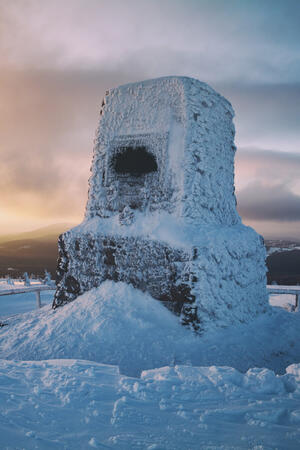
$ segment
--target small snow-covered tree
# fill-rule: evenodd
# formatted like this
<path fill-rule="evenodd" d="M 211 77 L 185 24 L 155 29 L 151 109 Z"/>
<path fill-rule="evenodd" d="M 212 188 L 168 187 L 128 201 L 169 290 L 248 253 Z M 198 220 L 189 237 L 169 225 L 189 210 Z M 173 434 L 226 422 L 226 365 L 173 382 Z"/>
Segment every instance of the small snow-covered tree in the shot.
<path fill-rule="evenodd" d="M 45 275 L 44 278 L 43 283 L 47 285 L 52 284 L 51 274 L 46 270 L 44 271 Z"/>
<path fill-rule="evenodd" d="M 15 285 L 14 284 L 14 281 L 11 279 L 9 275 L 8 275 L 6 279 L 7 284 L 11 286 Z"/>
<path fill-rule="evenodd" d="M 24 285 L 26 286 L 30 286 L 30 280 L 27 272 L 26 271 L 23 275 Z"/>

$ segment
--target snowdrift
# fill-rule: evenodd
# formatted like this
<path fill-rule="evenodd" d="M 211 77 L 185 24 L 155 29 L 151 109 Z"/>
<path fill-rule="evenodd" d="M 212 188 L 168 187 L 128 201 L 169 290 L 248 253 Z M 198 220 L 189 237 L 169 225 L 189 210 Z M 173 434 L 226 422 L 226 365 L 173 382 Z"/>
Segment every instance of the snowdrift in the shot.
<path fill-rule="evenodd" d="M 126 284 L 106 281 L 101 286 L 86 293 L 73 302 L 54 311 L 47 305 L 41 310 L 10 318 L 7 326 L 0 329 L 0 358 L 20 360 L 73 359 L 81 359 L 119 366 L 121 373 L 132 376 L 138 376 L 142 370 L 177 364 L 189 364 L 195 366 L 204 366 L 219 365 L 233 367 L 245 373 L 250 367 L 266 367 L 282 374 L 287 366 L 300 361 L 300 314 L 296 313 L 292 314 L 278 308 L 272 308 L 272 313 L 262 315 L 249 323 L 222 329 L 214 329 L 199 338 L 179 323 L 179 319 L 170 312 L 158 301 Z"/>
<path fill-rule="evenodd" d="M 11 359 L 34 360 L 64 358 L 76 358 L 118 365 L 121 371 L 131 375 L 135 375 L 144 369 L 174 364 L 176 347 L 192 342 L 195 338 L 179 324 L 178 318 L 171 313 L 159 302 L 126 284 L 106 281 L 98 288 L 84 294 L 75 301 L 54 311 L 48 307 L 44 307 L 41 311 L 36 311 L 17 319 L 13 319 L 7 328 L 2 331 L 0 357 Z"/>

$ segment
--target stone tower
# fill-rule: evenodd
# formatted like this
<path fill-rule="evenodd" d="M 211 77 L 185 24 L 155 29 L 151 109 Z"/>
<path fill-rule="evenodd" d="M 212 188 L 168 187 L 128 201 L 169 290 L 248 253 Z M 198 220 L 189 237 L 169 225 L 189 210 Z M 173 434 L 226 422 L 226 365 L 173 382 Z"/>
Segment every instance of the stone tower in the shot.
<path fill-rule="evenodd" d="M 150 294 L 180 316 L 183 324 L 191 324 L 196 331 L 204 330 L 212 323 L 223 326 L 239 321 L 243 322 L 267 309 L 265 251 L 262 239 L 254 230 L 243 225 L 237 213 L 234 189 L 234 139 L 233 110 L 229 102 L 205 83 L 186 77 L 166 77 L 126 85 L 107 91 L 100 112 L 100 123 L 96 134 L 89 193 L 84 222 L 59 237 L 58 283 L 53 308 L 63 305 L 107 279 L 126 282 Z"/>

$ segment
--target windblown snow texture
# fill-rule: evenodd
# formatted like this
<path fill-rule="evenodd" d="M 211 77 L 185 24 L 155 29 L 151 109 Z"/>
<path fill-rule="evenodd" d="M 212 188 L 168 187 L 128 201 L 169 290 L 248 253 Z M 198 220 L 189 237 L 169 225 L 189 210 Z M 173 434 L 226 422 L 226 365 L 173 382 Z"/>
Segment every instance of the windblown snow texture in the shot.
<path fill-rule="evenodd" d="M 234 141 L 233 110 L 229 102 L 204 83 L 186 77 L 166 77 L 127 85 L 108 91 L 102 104 L 100 124 L 96 135 L 88 201 L 84 223 L 61 235 L 59 242 L 58 284 L 53 307 L 57 307 L 75 299 L 80 294 L 108 279 L 125 282 L 149 293 L 182 318 L 182 322 L 200 332 L 208 328 L 212 320 L 221 326 L 247 321 L 267 309 L 265 266 L 265 250 L 261 238 L 251 228 L 243 226 L 237 213 L 234 191 Z"/>
<path fill-rule="evenodd" d="M 20 362 L 0 360 L 0 443 L 2 449 L 81 449 L 155 450 L 162 449 L 182 450 L 217 449 L 265 449 L 294 450 L 300 447 L 300 412 L 299 408 L 300 390 L 300 364 L 289 366 L 283 376 L 275 376 L 273 372 L 265 369 L 251 369 L 244 375 L 229 367 L 193 367 L 178 365 L 143 372 L 141 378 L 133 378 L 120 375 L 117 367 L 78 360 L 56 360 L 33 362 Z"/>

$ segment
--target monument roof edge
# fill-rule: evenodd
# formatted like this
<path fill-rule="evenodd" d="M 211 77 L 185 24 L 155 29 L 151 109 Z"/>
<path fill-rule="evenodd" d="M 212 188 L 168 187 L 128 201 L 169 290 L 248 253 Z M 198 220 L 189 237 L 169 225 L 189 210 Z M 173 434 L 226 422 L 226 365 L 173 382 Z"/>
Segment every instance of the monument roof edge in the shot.
<path fill-rule="evenodd" d="M 199 80 L 193 77 L 176 75 L 168 75 L 170 76 L 165 76 L 132 82 L 110 88 L 107 91 L 108 94 L 114 93 L 116 91 L 131 88 L 129 87 L 145 86 L 153 84 L 158 84 L 158 85 L 171 80 L 176 80 L 180 83 L 186 88 L 188 88 L 188 86 L 196 83 L 200 89 L 204 90 L 208 93 L 217 96 L 221 100 L 225 107 L 227 107 L 231 112 L 234 117 L 234 112 L 231 103 L 217 91 L 207 83 Z"/>

